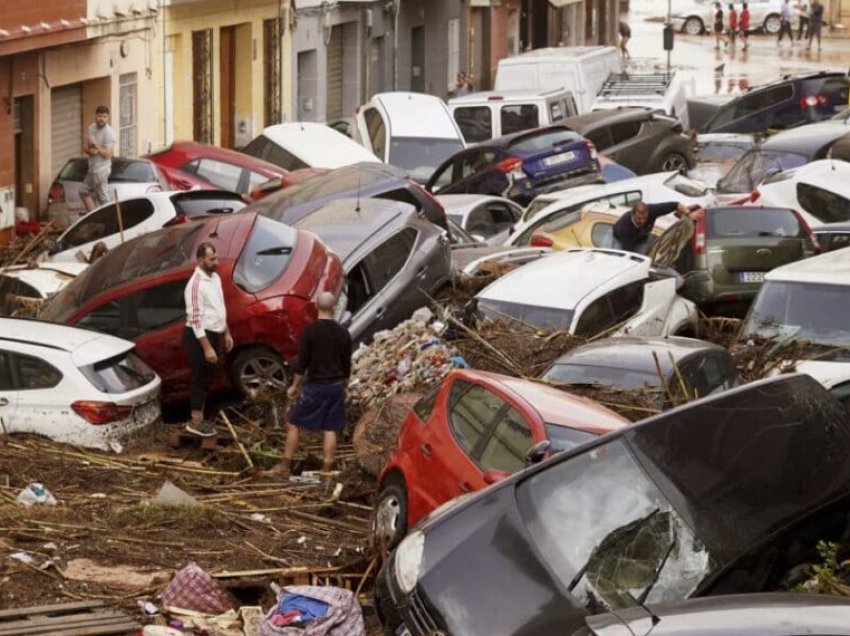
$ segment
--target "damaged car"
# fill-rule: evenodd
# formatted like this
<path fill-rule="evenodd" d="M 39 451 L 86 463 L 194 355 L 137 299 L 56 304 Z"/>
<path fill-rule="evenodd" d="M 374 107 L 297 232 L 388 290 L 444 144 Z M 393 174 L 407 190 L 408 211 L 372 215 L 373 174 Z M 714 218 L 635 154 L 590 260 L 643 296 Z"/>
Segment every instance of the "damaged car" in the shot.
<path fill-rule="evenodd" d="M 160 420 L 160 377 L 135 353 L 133 342 L 83 329 L 26 319 L 0 318 L 0 415 L 5 433 L 34 433 L 61 442 L 87 447 L 119 452 L 131 435 Z"/>
<path fill-rule="evenodd" d="M 477 492 L 453 500 L 430 515 L 399 544 L 378 574 L 375 603 L 385 630 L 411 636 L 439 633 L 466 636 L 568 634 L 584 626 L 588 615 L 715 595 L 750 593 L 783 589 L 798 564 L 818 561 L 817 542 L 839 540 L 850 532 L 847 509 L 850 493 L 850 423 L 842 406 L 813 379 L 803 374 L 759 381 L 681 406 L 573 448 Z M 509 585 L 509 600 L 493 603 L 504 594 Z"/>

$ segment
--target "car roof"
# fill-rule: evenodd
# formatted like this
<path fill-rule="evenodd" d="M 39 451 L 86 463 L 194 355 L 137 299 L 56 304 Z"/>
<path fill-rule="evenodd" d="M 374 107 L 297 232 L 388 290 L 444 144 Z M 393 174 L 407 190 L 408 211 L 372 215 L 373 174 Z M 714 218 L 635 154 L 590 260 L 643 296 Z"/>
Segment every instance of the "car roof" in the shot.
<path fill-rule="evenodd" d="M 594 127 L 608 125 L 617 121 L 639 119 L 648 119 L 654 114 L 651 109 L 640 107 L 615 107 L 595 111 L 567 118 L 562 122 L 577 131 Z"/>
<path fill-rule="evenodd" d="M 589 431 L 602 434 L 616 430 L 630 423 L 627 419 L 590 399 L 572 394 L 541 382 L 529 380 L 483 371 L 461 371 L 462 375 L 468 377 L 482 377 L 491 382 L 502 385 L 530 404 L 546 423 Z"/>
<path fill-rule="evenodd" d="M 263 136 L 295 155 L 309 166 L 332 169 L 358 162 L 379 162 L 378 158 L 366 148 L 348 137 L 324 124 L 313 122 L 292 122 L 273 125 L 263 129 Z"/>
<path fill-rule="evenodd" d="M 466 106 L 471 104 L 480 105 L 481 101 L 491 102 L 496 105 L 505 103 L 522 102 L 526 102 L 537 99 L 544 99 L 567 94 L 571 94 L 571 92 L 565 88 L 557 88 L 553 89 L 513 89 L 486 91 L 482 91 L 451 98 L 448 103 L 451 106 Z"/>
<path fill-rule="evenodd" d="M 651 261 L 647 257 L 623 251 L 596 249 L 571 249 L 552 253 L 516 269 L 506 274 L 489 285 L 478 294 L 478 298 L 560 309 L 574 309 L 584 297 L 621 276 L 626 283 L 629 279 L 639 279 L 649 271 Z"/>
<path fill-rule="evenodd" d="M 413 92 L 389 92 L 373 95 L 371 102 L 380 105 L 391 120 L 388 124 L 388 136 L 395 137 L 421 137 L 455 139 L 459 139 L 459 134 L 443 100 L 433 95 Z M 434 108 L 439 110 L 444 116 L 434 117 Z"/>
<path fill-rule="evenodd" d="M 287 174 L 286 170 L 277 165 L 251 155 L 227 148 L 185 140 L 174 142 L 164 149 L 151 154 L 146 157 L 154 160 L 157 154 L 166 154 L 173 151 L 186 155 L 191 160 L 198 158 L 205 158 L 220 159 L 244 167 L 276 175 Z"/>
<path fill-rule="evenodd" d="M 823 146 L 837 139 L 850 131 L 850 126 L 843 121 L 827 120 L 781 131 L 765 139 L 759 146 L 765 150 L 784 150 L 813 155 Z"/>
<path fill-rule="evenodd" d="M 0 343 L 17 343 L 29 346 L 64 351 L 70 353 L 75 364 L 82 366 L 131 350 L 134 346 L 132 342 L 97 332 L 61 324 L 32 319 L 8 318 L 0 318 Z M 84 348 L 96 342 L 98 347 Z"/>
<path fill-rule="evenodd" d="M 624 336 L 601 339 L 575 348 L 558 358 L 552 365 L 567 364 L 586 364 L 590 366 L 612 366 L 653 373 L 657 373 L 656 360 L 665 376 L 671 372 L 674 364 L 689 356 L 699 352 L 711 351 L 724 352 L 723 347 L 701 340 L 676 336 L 666 337 L 648 337 Z"/>
<path fill-rule="evenodd" d="M 554 124 L 528 129 L 494 138 L 487 141 L 471 145 L 467 148 L 484 147 L 494 147 L 505 148 L 512 144 L 515 140 L 525 137 L 532 138 L 552 131 L 561 130 L 569 132 L 576 136 L 576 140 L 582 139 L 581 135 L 562 122 Z M 464 151 L 458 151 L 459 153 Z"/>
<path fill-rule="evenodd" d="M 318 235 L 325 244 L 339 256 L 343 263 L 373 236 L 404 226 L 410 218 L 416 216 L 416 210 L 412 205 L 402 202 L 384 199 L 367 199 L 345 198 L 332 201 L 313 211 L 291 225 L 295 228 L 309 231 Z"/>
<path fill-rule="evenodd" d="M 791 263 L 775 268 L 765 274 L 765 281 L 771 281 L 813 283 L 850 286 L 850 247 L 848 247 Z"/>
<path fill-rule="evenodd" d="M 564 199 L 583 199 L 585 194 L 604 196 L 610 193 L 616 193 L 636 187 L 654 185 L 663 186 L 667 180 L 677 174 L 674 170 L 669 172 L 660 172 L 643 175 L 610 183 L 586 184 L 562 190 L 555 191 L 540 195 L 540 199 L 550 201 L 551 203 L 558 202 Z"/>
<path fill-rule="evenodd" d="M 844 161 L 831 159 L 819 159 L 786 171 L 793 174 L 793 179 L 800 182 L 816 185 L 831 192 L 843 194 L 845 198 L 850 198 L 850 163 Z"/>

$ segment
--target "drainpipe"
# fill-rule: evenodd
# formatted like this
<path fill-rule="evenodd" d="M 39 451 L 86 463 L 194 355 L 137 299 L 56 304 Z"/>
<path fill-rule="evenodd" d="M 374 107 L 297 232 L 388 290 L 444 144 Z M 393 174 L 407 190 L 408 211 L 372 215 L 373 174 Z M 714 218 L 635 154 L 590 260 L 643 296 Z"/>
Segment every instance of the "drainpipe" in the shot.
<path fill-rule="evenodd" d="M 398 91 L 398 28 L 399 0 L 393 0 L 394 24 L 393 62 L 393 90 Z"/>

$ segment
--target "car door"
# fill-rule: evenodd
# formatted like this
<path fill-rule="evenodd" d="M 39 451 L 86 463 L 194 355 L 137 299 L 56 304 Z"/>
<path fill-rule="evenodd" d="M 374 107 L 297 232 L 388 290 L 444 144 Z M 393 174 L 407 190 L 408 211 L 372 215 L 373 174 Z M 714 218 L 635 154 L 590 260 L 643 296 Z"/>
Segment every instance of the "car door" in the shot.
<path fill-rule="evenodd" d="M 644 165 L 651 153 L 651 149 L 640 145 L 638 136 L 641 130 L 642 124 L 641 120 L 619 122 L 612 124 L 609 128 L 611 136 L 611 145 L 603 152 L 606 156 L 623 165 L 629 166 L 637 166 Z"/>
<path fill-rule="evenodd" d="M 11 432 L 30 432 L 48 435 L 58 432 L 57 430 L 67 418 L 65 414 L 75 398 L 69 394 L 69 386 L 64 391 L 57 389 L 63 378 L 61 371 L 42 358 L 17 352 L 6 351 L 5 355 L 8 373 L 7 384 L 10 388 L 0 392 L 13 407 L 8 412 L 5 407 L 0 407 L 6 429 Z"/>
<path fill-rule="evenodd" d="M 0 349 L 0 424 L 2 424 L 2 429 L 11 431 L 16 422 L 16 414 L 18 398 L 14 383 L 11 366 L 11 353 L 5 350 Z"/>
<path fill-rule="evenodd" d="M 104 206 L 87 214 L 66 231 L 59 239 L 60 252 L 52 256 L 49 260 L 74 261 L 86 262 L 90 256 L 95 243 L 103 242 L 109 250 L 139 235 L 159 228 L 155 223 L 146 223 L 153 219 L 156 209 L 152 201 L 146 198 L 126 200 Z"/>
<path fill-rule="evenodd" d="M 621 309 L 620 317 L 626 317 L 626 324 L 620 329 L 620 333 L 638 336 L 668 336 L 668 323 L 671 323 L 671 309 L 678 298 L 676 291 L 676 279 L 672 276 L 655 279 L 649 278 L 630 284 L 619 290 L 617 301 Z M 627 317 L 630 312 L 631 317 Z"/>

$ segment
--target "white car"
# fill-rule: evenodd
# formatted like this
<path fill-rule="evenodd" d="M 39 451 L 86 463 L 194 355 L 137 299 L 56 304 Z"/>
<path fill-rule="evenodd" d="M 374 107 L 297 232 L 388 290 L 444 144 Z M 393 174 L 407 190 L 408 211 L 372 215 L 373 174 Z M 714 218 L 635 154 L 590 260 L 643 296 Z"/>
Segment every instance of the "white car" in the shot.
<path fill-rule="evenodd" d="M 445 102 L 438 97 L 422 93 L 408 92 L 388 92 L 374 95 L 369 102 L 358 108 L 351 137 L 359 142 L 381 160 L 405 170 L 412 179 L 422 184 L 428 181 L 434 171 L 446 159 L 466 147 L 461 131 L 453 119 Z"/>
<path fill-rule="evenodd" d="M 713 2 L 708 1 L 703 3 L 696 4 L 676 10 L 671 17 L 671 22 L 675 30 L 684 32 L 690 35 L 698 35 L 704 32 L 713 32 L 715 8 Z M 750 31 L 761 29 L 772 35 L 778 34 L 780 27 L 780 15 L 782 0 L 748 0 L 748 6 L 750 13 Z M 721 2 L 724 13 L 724 30 L 728 19 L 728 2 Z M 740 3 L 735 3 L 739 18 L 741 9 Z M 797 20 L 796 14 L 791 24 L 796 30 Z"/>
<path fill-rule="evenodd" d="M 601 334 L 650 336 L 693 335 L 697 334 L 697 311 L 695 305 L 677 294 L 680 278 L 652 270 L 650 258 L 621 250 L 585 249 L 571 249 L 547 255 L 506 274 L 489 285 L 476 296 L 474 306 L 477 317 L 485 319 L 507 319 L 528 327 L 552 330 L 563 330 L 578 336 L 591 337 Z"/>
<path fill-rule="evenodd" d="M 798 362 L 795 366 L 797 371 L 809 373 L 850 407 L 850 281 L 850 248 L 845 248 L 776 268 L 765 275 L 765 280 L 753 303 L 742 328 L 741 337 L 775 338 L 779 341 L 790 339 L 809 342 L 816 347 L 817 359 Z"/>
<path fill-rule="evenodd" d="M 115 337 L 73 327 L 32 320 L 0 318 L 0 413 L 6 433 L 39 433 L 58 442 L 120 452 L 125 441 L 134 433 L 157 422 L 161 416 L 159 400 L 160 380 L 156 373 L 133 352 L 134 343 Z"/>
<path fill-rule="evenodd" d="M 822 159 L 771 176 L 765 179 L 752 194 L 750 204 L 768 207 L 780 207 L 798 210 L 811 228 L 824 224 L 850 221 L 850 163 L 839 160 Z"/>
<path fill-rule="evenodd" d="M 108 204 L 92 211 L 78 220 L 54 241 L 48 241 L 48 262 L 89 262 L 95 244 L 102 242 L 109 249 L 136 237 L 161 228 L 171 223 L 188 221 L 197 216 L 214 213 L 231 213 L 241 210 L 246 205 L 241 196 L 233 192 L 205 190 L 163 192 L 137 196 L 115 203 Z"/>
<path fill-rule="evenodd" d="M 379 162 L 376 156 L 348 136 L 325 124 L 313 122 L 293 122 L 273 125 L 265 128 L 260 135 L 243 148 L 242 152 L 269 162 L 291 171 L 304 168 L 316 168 L 333 169 L 361 162 Z"/>
<path fill-rule="evenodd" d="M 0 316 L 22 315 L 27 316 L 34 315 L 43 301 L 58 291 L 86 269 L 87 264 L 83 263 L 68 262 L 46 263 L 42 262 L 31 265 L 12 265 L 0 269 Z"/>
<path fill-rule="evenodd" d="M 502 245 L 508 237 L 510 230 L 519 220 L 523 212 L 522 207 L 510 200 L 500 197 L 490 195 L 468 194 L 457 194 L 455 195 L 440 195 L 436 197 L 444 208 L 448 217 L 460 226 L 463 230 L 489 245 Z"/>
<path fill-rule="evenodd" d="M 706 207 L 714 205 L 714 195 L 705 184 L 674 172 L 652 174 L 618 181 L 612 183 L 583 185 L 561 191 L 539 195 L 527 207 L 520 222 L 505 243 L 509 245 L 528 245 L 533 233 L 546 224 L 590 206 L 607 203 L 613 208 L 617 206 L 630 206 L 639 201 L 649 204 L 673 201 Z"/>

